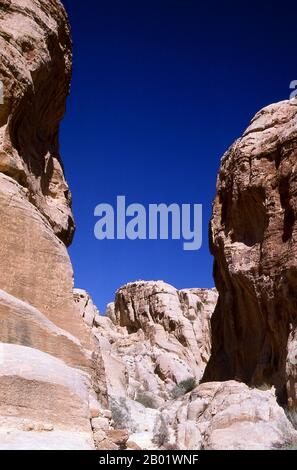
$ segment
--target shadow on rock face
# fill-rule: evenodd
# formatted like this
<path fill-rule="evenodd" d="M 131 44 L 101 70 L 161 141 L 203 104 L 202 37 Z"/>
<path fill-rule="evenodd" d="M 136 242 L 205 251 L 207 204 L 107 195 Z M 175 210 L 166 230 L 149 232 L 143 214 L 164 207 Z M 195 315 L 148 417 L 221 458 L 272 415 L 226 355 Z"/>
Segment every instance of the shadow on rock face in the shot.
<path fill-rule="evenodd" d="M 278 399 L 282 403 L 297 404 L 296 390 L 290 384 L 293 377 L 296 382 L 296 366 L 288 356 L 289 342 L 295 341 L 297 286 L 297 227 L 296 223 L 297 205 L 296 193 L 297 185 L 296 159 L 297 155 L 297 100 L 270 105 L 257 114 L 244 134 L 227 152 L 222 161 L 217 183 L 217 191 L 210 228 L 210 240 L 211 250 L 215 258 L 214 275 L 219 295 L 219 300 L 212 319 L 212 355 L 204 376 L 204 380 L 224 380 L 236 378 L 251 385 L 272 384 L 276 387 Z"/>

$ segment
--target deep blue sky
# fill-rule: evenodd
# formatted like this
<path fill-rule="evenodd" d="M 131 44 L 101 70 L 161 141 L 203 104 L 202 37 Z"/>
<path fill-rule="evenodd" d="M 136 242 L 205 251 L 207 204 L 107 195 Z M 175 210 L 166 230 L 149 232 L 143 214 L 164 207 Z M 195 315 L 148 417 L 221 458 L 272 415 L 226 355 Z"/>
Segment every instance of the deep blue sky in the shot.
<path fill-rule="evenodd" d="M 70 252 L 75 272 L 75 285 L 89 290 L 100 309 L 104 311 L 106 303 L 113 300 L 116 289 L 127 282 L 139 279 L 163 279 L 179 288 L 212 286 L 212 260 L 208 250 L 208 225 L 220 158 L 229 145 L 241 134 L 257 110 L 266 105 L 290 97 L 289 82 L 297 78 L 296 55 L 296 7 L 293 2 L 279 2 L 274 6 L 268 1 L 258 3 L 232 1 L 148 0 L 87 0 L 83 1 L 64 0 L 72 26 L 74 46 L 73 82 L 61 131 L 61 150 L 67 176 L 73 195 L 73 207 L 78 230 Z M 204 237 L 202 250 L 194 252 L 184 252 L 180 241 L 96 241 L 93 232 L 95 221 L 93 214 L 95 206 L 102 202 L 114 204 L 117 195 L 126 195 L 128 203 L 203 203 Z"/>

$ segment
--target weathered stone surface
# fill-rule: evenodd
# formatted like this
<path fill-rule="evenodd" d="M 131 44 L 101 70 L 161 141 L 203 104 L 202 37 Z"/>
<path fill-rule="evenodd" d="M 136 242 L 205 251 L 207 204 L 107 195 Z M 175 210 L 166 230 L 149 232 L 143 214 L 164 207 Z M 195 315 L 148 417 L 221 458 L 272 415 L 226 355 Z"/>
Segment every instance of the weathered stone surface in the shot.
<path fill-rule="evenodd" d="M 0 449 L 3 450 L 80 450 L 94 450 L 94 445 L 93 440 L 89 433 L 85 433 L 69 431 L 67 432 L 63 431 L 43 432 L 28 432 L 12 429 L 0 430 Z"/>
<path fill-rule="evenodd" d="M 283 410 L 277 403 L 273 390 L 262 391 L 250 388 L 244 384 L 232 381 L 222 383 L 216 382 L 201 384 L 191 393 L 170 405 L 161 412 L 166 418 L 169 435 L 175 436 L 171 443 L 183 449 L 234 450 L 249 450 L 282 448 L 297 442 L 297 433 L 287 418 Z"/>
<path fill-rule="evenodd" d="M 104 431 L 102 430 L 97 430 L 97 432 L 94 428 L 94 441 L 96 448 L 106 439 L 106 435 Z"/>
<path fill-rule="evenodd" d="M 152 282 L 139 281 L 122 287 L 116 294 L 115 304 L 108 304 L 107 313 L 111 318 L 97 316 L 92 331 L 98 342 L 100 354 L 100 385 L 111 411 L 111 425 L 120 429 L 124 427 L 129 431 L 130 439 L 139 447 L 145 449 L 154 449 L 158 447 L 154 442 L 155 429 L 160 417 L 160 409 L 172 400 L 173 392 L 177 384 L 186 379 L 192 378 L 194 383 L 200 379 L 210 354 L 210 319 L 217 297 L 216 291 L 211 289 L 189 289 L 178 291 L 162 281 Z"/>
<path fill-rule="evenodd" d="M 218 298 L 216 289 L 185 289 L 180 291 L 161 281 L 139 281 L 125 285 L 117 292 L 115 302 L 108 305 L 106 317 L 101 317 L 87 292 L 73 288 L 73 271 L 66 248 L 72 240 L 74 229 L 70 194 L 59 153 L 58 137 L 71 75 L 71 40 L 65 11 L 59 0 L 2 0 L 0 15 L 0 78 L 4 83 L 4 105 L 0 105 L 0 325 L 0 449 L 101 449 L 105 450 L 134 449 L 273 449 L 297 443 L 297 434 L 266 383 L 275 385 L 279 400 L 293 408 L 297 402 L 296 274 L 297 270 L 296 212 L 297 101 L 271 105 L 258 113 L 245 133 L 231 148 L 222 160 L 211 226 L 211 246 L 215 259 L 215 277 L 220 296 L 212 322 L 212 356 L 210 320 Z M 235 381 L 217 382 L 235 377 L 251 385 L 262 385 L 266 392 Z M 200 384 L 202 376 L 206 380 L 216 381 Z"/>
<path fill-rule="evenodd" d="M 132 441 L 128 441 L 126 445 L 127 450 L 142 450 L 141 447 L 139 447 L 136 443 Z"/>
<path fill-rule="evenodd" d="M 259 384 L 266 383 L 275 385 L 279 401 L 297 404 L 295 382 L 296 371 L 291 346 L 286 370 L 287 346 L 290 330 L 292 339 L 296 328 L 297 248 L 296 237 L 297 233 L 296 216 L 297 211 L 296 192 L 297 120 L 297 100 L 291 100 L 271 105 L 257 113 L 245 133 L 227 152 L 223 158 L 217 182 L 217 195 L 214 202 L 211 226 L 211 249 L 215 259 L 214 273 L 219 296 L 218 304 L 212 319 L 213 345 L 212 357 L 208 364 L 204 381 L 238 378 L 249 384 Z"/>
<path fill-rule="evenodd" d="M 115 304 L 108 304 L 107 313 L 112 319 L 99 316 L 95 307 L 93 313 L 89 312 L 88 316 L 95 319 L 92 331 L 97 343 L 100 359 L 98 369 L 98 381 L 102 403 L 111 405 L 114 401 L 116 407 L 128 408 L 127 414 L 132 414 L 130 428 L 136 428 L 141 432 L 140 422 L 147 423 L 146 418 L 138 418 L 138 411 L 134 405 L 143 403 L 150 408 L 158 408 L 167 400 L 171 399 L 174 387 L 184 380 L 191 378 L 199 382 L 210 354 L 210 319 L 217 297 L 216 291 L 211 289 L 191 289 L 178 291 L 171 286 L 161 281 L 151 282 L 140 281 L 123 286 L 116 294 Z M 89 301 L 83 305 L 94 305 Z M 86 316 L 82 309 L 82 317 Z M 125 399 L 125 406 L 121 405 Z M 148 423 L 152 422 L 149 416 Z"/>
<path fill-rule="evenodd" d="M 107 439 L 105 439 L 101 441 L 96 445 L 97 450 L 119 450 L 119 446 L 118 446 L 111 441 Z"/>
<path fill-rule="evenodd" d="M 125 353 L 126 359 L 129 355 L 130 368 L 137 368 L 137 372 L 144 384 L 148 381 L 151 387 L 156 379 L 155 372 L 159 373 L 159 377 L 163 382 L 167 380 L 172 383 L 176 383 L 190 377 L 200 380 L 210 355 L 210 320 L 217 298 L 216 290 L 206 289 L 191 289 L 178 291 L 173 287 L 161 281 L 139 281 L 127 285 L 118 290 L 116 296 L 114 313 L 113 314 L 116 324 L 127 329 L 129 335 L 118 347 Z M 150 356 L 149 362 L 153 365 L 154 380 L 149 374 L 149 366 L 142 361 L 146 354 Z M 132 364 L 132 360 L 136 357 L 140 358 Z M 128 375 L 131 376 L 131 370 Z"/>
<path fill-rule="evenodd" d="M 78 317 L 73 306 L 73 274 L 71 265 L 64 243 L 68 244 L 71 240 L 74 227 L 68 188 L 65 182 L 58 149 L 59 123 L 64 113 L 66 96 L 68 92 L 71 70 L 71 44 L 68 25 L 64 9 L 59 1 L 55 0 L 51 2 L 27 0 L 23 1 L 6 2 L 0 13 L 0 79 L 4 84 L 4 105 L 0 105 L 0 198 L 1 216 L 0 239 L 1 252 L 0 263 L 0 289 L 34 306 L 60 327 L 80 338 L 86 345 L 89 341 L 88 334 L 81 322 L 74 320 Z"/>
<path fill-rule="evenodd" d="M 92 419 L 92 428 L 96 431 L 105 431 L 105 432 L 109 430 L 109 420 L 106 418 L 101 417 L 97 417 Z"/>
<path fill-rule="evenodd" d="M 64 112 L 71 74 L 71 42 L 68 23 L 64 8 L 58 0 L 7 0 L 1 2 L 0 19 L 0 79 L 4 84 L 4 104 L 0 106 L 0 203 L 1 213 L 0 236 L 0 387 L 1 391 L 0 410 L 0 447 L 5 448 L 95 448 L 90 420 L 94 409 L 100 407 L 97 400 L 98 385 L 95 370 L 98 357 L 96 346 L 73 298 L 73 273 L 66 247 L 71 241 L 74 231 L 70 193 L 65 179 L 59 151 L 59 124 Z"/>
<path fill-rule="evenodd" d="M 96 320 L 96 317 L 99 316 L 99 312 L 97 308 L 94 304 L 89 294 L 85 290 L 79 289 L 74 289 L 74 300 L 79 310 L 80 315 L 83 319 L 86 325 L 90 328 L 92 328 Z"/>
<path fill-rule="evenodd" d="M 69 367 L 63 361 L 36 349 L 12 344 L 0 343 L 0 391 L 1 395 L 0 412 L 0 433 L 12 429 L 12 446 L 16 446 L 15 433 L 22 435 L 20 445 L 24 436 L 20 431 L 28 431 L 50 432 L 50 430 L 88 434 L 91 436 L 91 431 L 88 400 L 91 383 L 90 377 L 85 373 L 77 369 Z M 2 440 L 0 444 L 0 448 L 6 448 L 9 442 L 9 435 L 7 435 L 2 446 Z"/>
<path fill-rule="evenodd" d="M 286 373 L 288 400 L 288 406 L 293 409 L 293 412 L 296 412 L 297 383 L 297 327 L 292 326 L 288 339 L 287 348 Z"/>
<path fill-rule="evenodd" d="M 111 318 L 97 318 L 93 332 L 100 345 L 106 377 L 107 391 L 113 416 L 112 425 L 119 425 L 124 422 L 130 434 L 130 439 L 143 449 L 171 448 L 192 449 L 262 449 L 281 448 L 296 443 L 297 435 L 281 407 L 277 404 L 274 391 L 265 386 L 267 391 L 260 390 L 235 381 L 206 383 L 199 385 L 193 392 L 174 395 L 174 385 L 189 377 L 194 377 L 198 383 L 201 375 L 195 373 L 198 359 L 198 364 L 206 364 L 210 354 L 209 320 L 217 298 L 216 291 L 195 289 L 178 291 L 162 282 L 147 282 L 139 281 L 123 287 L 117 291 L 115 305 L 109 304 L 107 311 Z M 295 365 L 295 336 L 292 328 L 289 344 L 290 371 L 292 378 Z M 195 350 L 194 361 L 189 359 Z M 297 382 L 293 378 L 291 387 Z"/>
<path fill-rule="evenodd" d="M 108 430 L 106 434 L 108 439 L 115 444 L 123 448 L 126 444 L 128 440 L 129 436 L 129 434 L 127 430 L 126 429 L 122 430 L 118 429 L 110 429 L 112 430 Z"/>
<path fill-rule="evenodd" d="M 0 290 L 0 342 L 7 343 L 16 344 L 38 349 L 61 359 L 70 366 L 79 367 L 83 369 L 89 368 L 91 364 L 89 355 L 82 347 L 78 339 L 67 332 L 59 328 L 44 315 L 32 306 Z"/>
<path fill-rule="evenodd" d="M 67 244 L 71 241 L 74 229 L 74 224 L 71 209 L 71 196 L 64 177 L 58 142 L 59 124 L 64 114 L 65 98 L 68 93 L 71 75 L 71 39 L 68 23 L 64 9 L 59 0 L 12 0 L 1 4 L 0 19 L 0 78 L 4 84 L 4 105 L 0 107 L 0 171 L 13 178 L 27 189 L 26 197 L 47 219 L 58 236 Z"/>

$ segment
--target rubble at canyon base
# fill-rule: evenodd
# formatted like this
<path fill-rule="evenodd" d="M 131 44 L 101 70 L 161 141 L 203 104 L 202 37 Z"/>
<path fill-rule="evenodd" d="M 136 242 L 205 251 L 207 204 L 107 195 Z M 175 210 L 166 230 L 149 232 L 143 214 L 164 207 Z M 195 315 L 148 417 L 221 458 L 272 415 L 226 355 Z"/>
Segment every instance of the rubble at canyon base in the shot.
<path fill-rule="evenodd" d="M 295 202 L 297 109 L 296 100 L 272 105 L 259 112 L 245 133 L 224 156 L 219 176 L 211 226 L 211 247 L 215 260 L 215 289 L 177 289 L 162 281 L 136 281 L 121 287 L 104 315 L 100 315 L 89 294 L 73 286 L 73 272 L 67 249 L 72 240 L 75 228 L 71 207 L 71 196 L 64 174 L 59 148 L 59 129 L 70 84 L 72 59 L 70 30 L 66 13 L 59 0 L 2 0 L 0 12 L 0 79 L 4 85 L 4 104 L 0 106 L 0 199 L 1 215 L 0 240 L 0 449 L 103 449 L 107 450 L 168 449 L 260 449 L 293 448 L 297 442 L 297 431 L 293 428 L 297 388 L 295 262 L 296 206 Z"/>

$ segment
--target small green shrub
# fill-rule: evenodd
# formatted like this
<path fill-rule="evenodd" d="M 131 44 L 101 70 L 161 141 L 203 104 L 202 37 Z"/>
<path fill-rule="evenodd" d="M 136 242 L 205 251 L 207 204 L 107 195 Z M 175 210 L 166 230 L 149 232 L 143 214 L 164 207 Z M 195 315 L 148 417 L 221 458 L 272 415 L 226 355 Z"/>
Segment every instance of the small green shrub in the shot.
<path fill-rule="evenodd" d="M 130 422 L 131 420 L 128 408 L 126 402 L 125 398 L 119 398 L 117 399 L 111 398 L 109 404 L 110 410 L 112 414 L 112 419 L 114 423 L 114 428 L 117 429 L 125 429 L 129 428 Z"/>
<path fill-rule="evenodd" d="M 283 408 L 288 419 L 292 424 L 295 429 L 297 429 L 297 409 L 295 408 L 290 408 L 286 406 Z M 292 439 L 287 437 L 283 445 L 277 446 L 276 445 L 276 449 L 281 450 L 297 450 L 297 440 L 296 440 L 292 442 Z M 287 434 L 287 428 L 285 428 L 284 431 L 284 435 Z"/>
<path fill-rule="evenodd" d="M 135 400 L 136 401 L 143 405 L 144 407 L 153 409 L 157 409 L 158 407 L 154 398 L 148 393 L 142 392 L 138 392 L 140 393 L 137 393 Z"/>
<path fill-rule="evenodd" d="M 264 382 L 263 384 L 259 385 L 256 386 L 257 389 L 261 391 L 266 391 L 271 390 L 272 386 L 273 385 L 270 385 Z"/>
<path fill-rule="evenodd" d="M 155 425 L 154 430 L 153 443 L 159 448 L 165 446 L 169 441 L 169 433 L 167 424 L 165 418 L 161 415 L 160 415 Z"/>
<path fill-rule="evenodd" d="M 279 449 L 280 450 L 297 450 L 297 442 L 295 443 L 285 444 L 284 446 Z"/>
<path fill-rule="evenodd" d="M 182 381 L 174 387 L 171 393 L 173 399 L 174 398 L 175 399 L 180 397 L 193 390 L 197 385 L 196 379 L 193 377 L 191 377 L 187 379 Z"/>
<path fill-rule="evenodd" d="M 292 423 L 293 427 L 297 430 L 297 408 L 291 408 L 285 407 L 284 410 L 289 421 Z"/>

